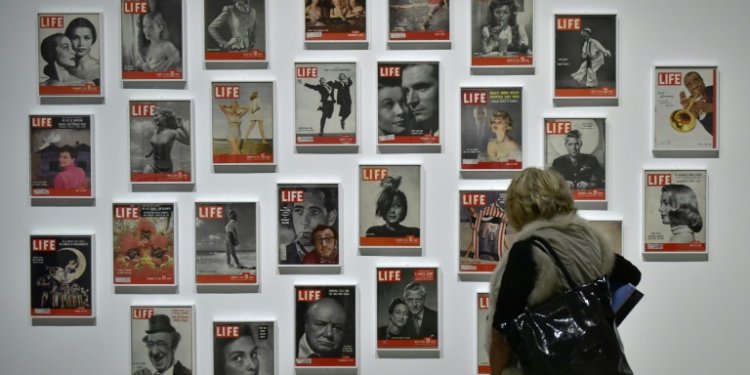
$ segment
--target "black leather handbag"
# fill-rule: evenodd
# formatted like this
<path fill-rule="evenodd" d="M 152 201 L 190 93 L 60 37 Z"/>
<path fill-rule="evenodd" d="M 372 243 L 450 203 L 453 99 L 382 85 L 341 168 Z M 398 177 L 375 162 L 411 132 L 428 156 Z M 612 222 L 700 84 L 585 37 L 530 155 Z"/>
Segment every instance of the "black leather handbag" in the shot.
<path fill-rule="evenodd" d="M 524 375 L 633 375 L 625 357 L 620 339 L 616 329 L 614 315 L 611 305 L 611 295 L 606 277 L 600 277 L 589 283 L 577 287 L 551 246 L 542 238 L 532 238 L 536 246 L 550 255 L 567 280 L 569 290 L 533 307 L 527 307 L 525 311 L 510 321 L 503 323 L 500 327 L 514 352 L 518 356 Z"/>

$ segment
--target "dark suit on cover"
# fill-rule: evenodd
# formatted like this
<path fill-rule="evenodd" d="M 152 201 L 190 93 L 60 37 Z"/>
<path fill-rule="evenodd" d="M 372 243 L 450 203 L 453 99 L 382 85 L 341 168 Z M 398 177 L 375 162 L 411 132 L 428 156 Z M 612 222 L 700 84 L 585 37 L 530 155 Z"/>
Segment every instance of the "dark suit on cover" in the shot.
<path fill-rule="evenodd" d="M 416 339 L 431 337 L 437 339 L 438 337 L 438 320 L 437 311 L 424 307 L 421 325 L 418 333 L 412 316 L 409 317 L 409 320 L 405 328 L 404 336 Z"/>

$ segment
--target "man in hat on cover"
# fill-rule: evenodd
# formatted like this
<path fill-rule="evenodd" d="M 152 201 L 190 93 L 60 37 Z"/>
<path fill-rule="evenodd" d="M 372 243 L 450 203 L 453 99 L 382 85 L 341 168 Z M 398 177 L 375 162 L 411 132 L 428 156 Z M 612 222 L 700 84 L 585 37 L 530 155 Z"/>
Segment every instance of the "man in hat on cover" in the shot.
<path fill-rule="evenodd" d="M 133 375 L 192 375 L 192 371 L 184 366 L 179 361 L 175 361 L 175 352 L 180 341 L 181 336 L 171 324 L 170 318 L 166 315 L 160 314 L 149 317 L 149 327 L 143 340 L 148 350 L 148 355 L 150 360 L 157 372 L 153 372 L 147 368 L 143 368 L 136 371 Z"/>

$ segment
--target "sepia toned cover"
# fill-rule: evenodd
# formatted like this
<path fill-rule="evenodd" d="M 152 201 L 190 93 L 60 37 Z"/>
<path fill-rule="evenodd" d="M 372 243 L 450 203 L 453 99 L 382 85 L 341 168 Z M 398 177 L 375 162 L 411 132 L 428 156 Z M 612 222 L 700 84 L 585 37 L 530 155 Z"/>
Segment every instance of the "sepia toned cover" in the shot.
<path fill-rule="evenodd" d="M 130 372 L 134 374 L 149 373 L 166 373 L 163 371 L 170 371 L 174 374 L 190 374 L 195 368 L 194 353 L 194 306 L 131 306 L 130 310 L 131 344 L 130 352 L 131 356 Z M 172 366 L 165 368 L 172 361 Z M 153 351 L 154 355 L 149 354 Z"/>
<path fill-rule="evenodd" d="M 419 247 L 422 243 L 421 238 L 422 224 L 421 177 L 421 165 L 360 165 L 359 170 L 359 247 Z"/>
<path fill-rule="evenodd" d="M 174 203 L 114 203 L 113 208 L 113 277 L 115 285 L 176 285 L 176 273 L 175 222 L 176 212 Z"/>
<path fill-rule="evenodd" d="M 450 40 L 450 6 L 448 0 L 389 0 L 388 4 L 389 8 L 389 41 L 445 41 Z"/>
<path fill-rule="evenodd" d="M 496 88 L 461 88 L 461 169 L 468 170 L 519 170 L 523 168 L 522 137 L 523 133 L 522 88 L 518 87 Z"/>
<path fill-rule="evenodd" d="M 623 255 L 623 237 L 622 220 L 590 220 L 589 222 L 591 226 L 603 234 L 610 247 L 615 254 Z"/>
<path fill-rule="evenodd" d="M 297 0 L 304 10 L 305 42 L 318 41 L 363 41 L 367 39 L 366 31 L 367 11 L 366 0 L 345 1 L 339 0 L 319 0 L 315 7 L 306 0 Z"/>
<path fill-rule="evenodd" d="M 616 15 L 571 15 L 555 15 L 555 84 L 554 97 L 559 98 L 614 98 L 618 97 L 617 84 L 617 22 Z M 584 29 L 590 29 L 590 43 L 585 40 L 582 34 Z"/>
<path fill-rule="evenodd" d="M 356 69 L 356 63 L 335 63 L 297 62 L 295 66 L 295 133 L 296 145 L 318 145 L 357 144 L 357 88 L 358 80 Z"/>
<path fill-rule="evenodd" d="M 130 124 L 130 183 L 193 183 L 192 138 L 192 127 L 191 104 L 190 100 L 141 100 L 137 101 L 131 100 L 129 104 Z"/>
<path fill-rule="evenodd" d="M 214 164 L 243 164 L 247 165 L 270 164 L 275 163 L 274 152 L 274 93 L 273 82 L 212 82 L 212 151 Z"/>
<path fill-rule="evenodd" d="M 195 244 L 196 284 L 257 284 L 258 247 L 257 218 L 256 202 L 195 202 Z"/>
<path fill-rule="evenodd" d="M 516 66 L 531 66 L 535 63 L 533 57 L 534 44 L 533 40 L 534 32 L 533 22 L 534 18 L 533 0 L 471 0 L 471 65 L 484 67 L 497 66 L 509 67 Z"/>
<path fill-rule="evenodd" d="M 439 312 L 438 269 L 433 267 L 407 268 L 391 268 L 377 267 L 377 349 L 435 349 L 439 347 Z M 416 314 L 421 314 L 421 321 L 418 329 L 415 320 Z M 389 313 L 390 305 L 394 306 L 393 313 Z M 420 294 L 423 287 L 424 294 Z M 421 295 L 421 305 L 419 299 Z"/>
<path fill-rule="evenodd" d="M 92 317 L 95 297 L 93 291 L 93 239 L 91 235 L 32 235 L 30 239 L 30 256 L 31 276 L 30 285 L 31 307 L 31 317 Z"/>
<path fill-rule="evenodd" d="M 440 116 L 440 67 L 438 62 L 378 62 L 378 145 L 390 145 L 439 144 Z"/>
<path fill-rule="evenodd" d="M 459 207 L 459 272 L 472 273 L 488 273 L 494 270 L 498 262 L 509 251 L 511 243 L 508 233 L 510 228 L 506 214 L 507 194 L 505 190 L 460 190 L 459 195 L 460 200 Z"/>
<path fill-rule="evenodd" d="M 356 326 L 356 287 L 352 285 L 296 285 L 294 298 L 295 304 L 295 367 L 357 367 L 356 345 L 357 341 Z"/>
<path fill-rule="evenodd" d="M 38 52 L 39 96 L 82 96 L 89 97 L 102 96 L 101 85 L 102 70 L 100 62 L 103 54 L 101 46 L 104 41 L 100 13 L 39 13 L 38 18 Z"/>
<path fill-rule="evenodd" d="M 52 198 L 93 198 L 93 164 L 92 139 L 93 119 L 91 115 L 29 115 L 30 137 L 30 195 L 35 198 L 47 197 Z"/>
<path fill-rule="evenodd" d="M 491 325 L 489 321 L 489 293 L 477 293 L 477 364 L 477 374 L 490 374 L 489 354 L 486 348 L 490 346 L 486 342 L 488 337 L 487 330 Z"/>
<path fill-rule="evenodd" d="M 544 122 L 545 132 L 545 167 L 559 172 L 567 182 L 575 201 L 607 201 L 606 176 L 606 139 L 605 118 L 545 118 Z M 575 160 L 571 157 L 575 155 Z"/>
<path fill-rule="evenodd" d="M 183 30 L 183 0 L 121 0 L 121 48 L 122 64 L 121 69 L 123 81 L 180 81 L 185 79 L 186 59 L 184 52 L 187 44 Z"/>
<path fill-rule="evenodd" d="M 271 321 L 214 321 L 212 328 L 214 355 L 214 375 L 231 375 L 238 374 L 275 375 L 275 355 L 276 351 L 275 332 L 275 322 Z"/>
<path fill-rule="evenodd" d="M 654 150 L 718 151 L 718 96 L 717 67 L 690 67 L 655 67 L 654 120 Z"/>
<path fill-rule="evenodd" d="M 229 0 L 204 0 L 204 57 L 206 61 L 267 61 L 266 8 L 266 0 L 243 0 L 239 1 Z"/>
<path fill-rule="evenodd" d="M 707 230 L 708 226 L 707 207 L 707 176 L 705 170 L 646 170 L 644 174 L 644 252 L 650 253 L 688 252 L 699 253 L 707 253 Z"/>
<path fill-rule="evenodd" d="M 337 184 L 288 184 L 278 184 L 278 233 L 279 265 L 303 265 L 304 257 L 314 251 L 314 243 L 312 232 L 317 226 L 322 225 L 330 226 L 340 239 L 339 222 L 339 188 Z"/>

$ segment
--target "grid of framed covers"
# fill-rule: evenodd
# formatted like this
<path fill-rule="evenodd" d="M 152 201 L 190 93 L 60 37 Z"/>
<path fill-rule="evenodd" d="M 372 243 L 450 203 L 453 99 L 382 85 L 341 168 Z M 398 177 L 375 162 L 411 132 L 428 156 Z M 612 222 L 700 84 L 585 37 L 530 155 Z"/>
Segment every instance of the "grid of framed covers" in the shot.
<path fill-rule="evenodd" d="M 111 272 L 94 269 L 95 253 L 111 262 L 113 292 L 120 294 L 177 294 L 181 258 L 192 259 L 197 293 L 260 293 L 261 255 L 274 259 L 276 270 L 264 270 L 270 279 L 290 274 L 334 274 L 327 283 L 299 276 L 286 298 L 294 303 L 294 338 L 278 338 L 276 320 L 214 320 L 212 324 L 214 374 L 236 374 L 242 367 L 256 374 L 276 374 L 281 360 L 300 368 L 357 368 L 361 362 L 360 330 L 378 332 L 374 345 L 380 356 L 439 356 L 442 340 L 441 285 L 453 268 L 450 264 L 379 263 L 374 256 L 422 257 L 426 251 L 427 215 L 434 215 L 438 201 L 459 202 L 455 219 L 456 232 L 438 234 L 441 247 L 451 249 L 460 281 L 485 281 L 513 245 L 514 230 L 506 217 L 506 182 L 529 165 L 555 170 L 566 180 L 579 210 L 608 210 L 613 193 L 610 182 L 617 166 L 610 156 L 611 125 L 603 115 L 588 114 L 586 107 L 619 106 L 618 65 L 619 43 L 617 14 L 555 14 L 551 20 L 536 20 L 534 0 L 473 0 L 460 4 L 446 0 L 333 1 L 289 1 L 305 34 L 297 36 L 307 50 L 329 50 L 329 58 L 301 51 L 295 61 L 284 61 L 294 85 L 279 88 L 274 80 L 211 80 L 209 101 L 201 102 L 187 88 L 189 64 L 206 69 L 267 69 L 273 50 L 288 46 L 269 46 L 268 23 L 281 22 L 268 12 L 268 0 L 204 1 L 202 63 L 188 60 L 187 49 L 201 45 L 187 40 L 188 14 L 200 6 L 185 0 L 120 0 L 120 39 L 103 34 L 104 14 L 86 12 L 38 13 L 38 93 L 41 104 L 103 104 L 105 89 L 156 88 L 148 95 L 134 94 L 127 102 L 128 181 L 132 192 L 196 192 L 199 159 L 208 158 L 213 172 L 247 183 L 234 173 L 279 172 L 281 147 L 297 150 L 296 159 L 315 154 L 358 154 L 360 145 L 372 132 L 378 154 L 425 154 L 457 149 L 458 165 L 448 167 L 461 176 L 454 194 L 442 200 L 428 194 L 430 172 L 421 163 L 383 158 L 357 159 L 357 186 L 330 177 L 316 180 L 280 173 L 274 186 L 253 186 L 276 192 L 273 201 L 194 197 L 193 223 L 178 223 L 176 197 L 116 199 L 111 206 L 112 242 L 95 246 L 94 234 L 43 233 L 30 235 L 30 314 L 34 325 L 95 324 L 97 293 L 95 274 Z M 75 115 L 43 109 L 29 115 L 30 199 L 33 206 L 96 206 L 97 180 L 95 174 L 94 116 L 84 107 L 74 107 Z M 644 261 L 708 260 L 708 172 L 700 168 L 672 169 L 666 164 L 631 177 L 641 184 L 643 232 L 639 246 Z M 652 153 L 655 158 L 719 158 L 718 70 L 716 66 L 659 65 L 653 67 Z M 196 364 L 196 336 L 206 323 L 196 320 L 195 305 L 131 305 L 131 374 L 189 374 Z M 471 75 L 533 75 L 541 63 L 554 72 L 551 93 L 555 107 L 580 106 L 582 115 L 528 116 L 523 104 L 533 96 L 520 85 L 466 85 L 458 87 L 460 98 L 447 98 L 446 66 L 421 50 L 452 49 L 451 21 L 469 24 L 471 38 L 454 43 L 468 46 Z M 411 59 L 397 60 L 371 53 L 372 71 L 364 71 L 346 51 L 368 49 L 371 31 L 387 34 L 388 49 L 414 51 Z M 489 300 L 486 292 L 473 296 L 476 307 L 476 374 L 489 373 L 485 334 Z M 363 290 L 349 279 L 339 280 L 347 258 L 374 264 L 375 290 Z M 592 222 L 606 235 L 615 251 L 624 254 L 622 220 Z M 121 49 L 120 76 L 103 77 L 104 49 Z M 363 297 L 375 300 L 375 321 L 363 323 L 358 311 Z M 550 22 L 554 37 L 547 41 L 535 34 L 535 22 Z M 295 345 L 295 358 L 277 358 L 280 343 Z M 442 113 L 444 105 L 454 106 L 459 114 L 456 125 Z M 363 119 L 364 103 L 375 104 L 376 118 Z M 178 230 L 194 232 L 194 242 L 180 244 Z M 374 7 L 381 7 L 388 20 L 367 19 Z M 278 111 L 292 112 L 292 123 L 278 124 Z M 345 206 L 344 194 L 356 190 L 356 207 Z M 261 249 L 261 232 L 274 239 L 275 247 Z M 467 8 L 467 20 L 458 20 L 453 14 L 458 6 Z M 261 219 L 260 206 L 272 213 L 277 223 Z M 545 49 L 552 61 L 540 62 L 533 53 Z M 356 250 L 340 247 L 348 237 L 356 239 Z M 543 155 L 540 165 L 531 163 L 535 151 Z M 375 85 L 367 88 L 365 76 L 371 76 Z M 211 149 L 207 155 L 197 154 L 196 149 Z"/>

